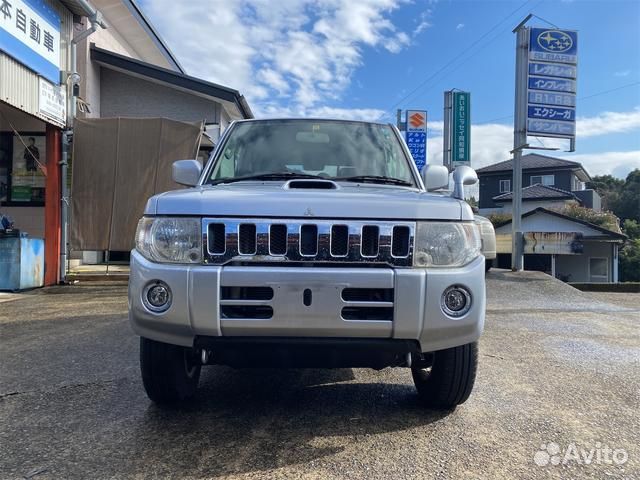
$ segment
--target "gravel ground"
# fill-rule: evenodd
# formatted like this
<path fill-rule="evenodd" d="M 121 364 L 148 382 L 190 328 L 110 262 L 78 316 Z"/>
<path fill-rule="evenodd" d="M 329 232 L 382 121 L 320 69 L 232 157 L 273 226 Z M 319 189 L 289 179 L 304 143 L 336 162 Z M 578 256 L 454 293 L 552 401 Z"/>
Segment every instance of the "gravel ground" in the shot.
<path fill-rule="evenodd" d="M 142 390 L 137 363 L 137 342 L 126 321 L 126 284 L 82 285 L 41 290 L 1 303 L 0 314 L 0 479 L 177 478 L 347 478 L 378 479 L 401 478 L 640 478 L 640 294 L 610 295 L 583 293 L 536 272 L 517 274 L 498 271 L 489 274 L 487 327 L 480 344 L 480 365 L 476 386 L 469 401 L 452 412 L 429 411 L 420 406 L 408 370 L 235 370 L 216 366 L 204 369 L 197 401 L 179 410 L 162 410 L 150 403 Z M 624 464 L 614 463 L 605 448 L 616 449 L 616 459 Z M 574 455 L 589 455 L 593 448 L 590 464 Z"/>

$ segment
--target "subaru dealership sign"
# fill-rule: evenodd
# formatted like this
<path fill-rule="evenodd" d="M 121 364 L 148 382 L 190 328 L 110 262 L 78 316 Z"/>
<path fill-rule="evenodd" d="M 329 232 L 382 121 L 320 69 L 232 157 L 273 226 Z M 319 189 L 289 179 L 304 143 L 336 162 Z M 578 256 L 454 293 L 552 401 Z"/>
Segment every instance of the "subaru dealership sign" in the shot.
<path fill-rule="evenodd" d="M 575 142 L 577 59 L 577 31 L 542 28 L 529 28 L 528 64 L 526 86 L 527 97 L 526 114 L 526 135 L 565 138 Z"/>

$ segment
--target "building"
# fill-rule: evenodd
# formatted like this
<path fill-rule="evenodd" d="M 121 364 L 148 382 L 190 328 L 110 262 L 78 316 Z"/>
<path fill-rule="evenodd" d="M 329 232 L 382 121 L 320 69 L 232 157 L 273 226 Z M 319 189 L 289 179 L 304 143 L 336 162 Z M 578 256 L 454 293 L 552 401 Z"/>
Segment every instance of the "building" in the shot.
<path fill-rule="evenodd" d="M 627 238 L 621 232 L 609 230 L 593 224 L 541 207 L 523 213 L 521 223 L 523 232 L 530 232 L 554 234 L 575 234 L 577 248 L 572 252 L 566 250 L 559 254 L 536 253 L 524 255 L 524 269 L 529 270 L 539 270 L 567 282 L 618 283 L 618 251 Z M 497 267 L 510 269 L 511 261 L 510 248 L 511 244 L 511 220 L 496 228 L 496 237 L 503 240 L 498 247 Z M 500 245 L 507 247 L 501 250 Z"/>
<path fill-rule="evenodd" d="M 531 210 L 540 207 L 556 207 L 561 203 L 574 203 L 600 211 L 600 198 L 595 190 L 585 189 L 585 185 L 591 178 L 581 164 L 577 162 L 536 154 L 526 154 L 522 158 L 523 211 Z M 513 171 L 513 159 L 477 169 L 479 180 L 479 208 L 481 214 L 496 213 L 511 210 L 511 186 Z"/>
<path fill-rule="evenodd" d="M 201 80 L 186 74 L 173 54 L 133 0 L 0 0 L 0 210 L 14 220 L 16 227 L 32 236 L 45 238 L 45 283 L 54 285 L 65 272 L 68 251 L 63 219 L 70 194 L 67 157 L 71 161 L 73 124 L 76 118 L 137 117 L 161 117 L 188 122 L 202 122 L 214 141 L 232 120 L 254 117 L 243 96 L 236 90 Z M 82 158 L 73 158 L 73 163 L 82 162 Z"/>
<path fill-rule="evenodd" d="M 522 197 L 522 231 L 525 235 L 524 268 L 528 270 L 541 270 L 564 281 L 579 282 L 618 282 L 618 252 L 626 238 L 618 228 L 610 230 L 567 215 L 568 207 L 580 206 L 599 212 L 601 208 L 600 196 L 594 190 L 585 189 L 585 183 L 592 179 L 580 163 L 538 154 L 529 154 L 522 157 L 523 180 Z M 477 170 L 479 181 L 479 213 L 483 215 L 502 214 L 511 215 L 512 209 L 513 193 L 511 188 L 513 161 L 507 160 Z M 496 228 L 498 251 L 496 266 L 503 268 L 511 268 L 511 234 L 512 224 L 510 220 Z M 531 245 L 527 246 L 527 237 Z"/>

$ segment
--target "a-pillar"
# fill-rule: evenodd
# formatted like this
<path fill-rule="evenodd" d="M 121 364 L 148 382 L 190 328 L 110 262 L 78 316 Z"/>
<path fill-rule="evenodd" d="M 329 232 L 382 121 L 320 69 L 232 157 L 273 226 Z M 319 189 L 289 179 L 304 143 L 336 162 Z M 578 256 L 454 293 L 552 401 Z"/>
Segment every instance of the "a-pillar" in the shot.
<path fill-rule="evenodd" d="M 60 231 L 61 187 L 60 168 L 59 164 L 61 160 L 61 130 L 47 123 L 46 128 L 46 172 L 45 195 L 45 271 L 44 282 L 46 286 L 55 285 L 59 282 L 60 242 Z"/>

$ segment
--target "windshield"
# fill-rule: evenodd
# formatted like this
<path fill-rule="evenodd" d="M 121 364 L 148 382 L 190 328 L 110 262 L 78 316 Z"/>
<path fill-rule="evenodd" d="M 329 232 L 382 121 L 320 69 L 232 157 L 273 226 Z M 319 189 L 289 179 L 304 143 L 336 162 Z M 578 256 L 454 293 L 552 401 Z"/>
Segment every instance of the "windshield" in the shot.
<path fill-rule="evenodd" d="M 390 126 L 359 122 L 310 120 L 272 120 L 255 122 L 243 122 L 235 125 L 220 154 L 206 183 L 220 183 L 227 179 L 259 176 L 276 180 L 298 176 L 313 176 L 337 180 L 350 179 L 366 182 L 385 183 L 385 179 L 389 179 L 388 183 L 415 185 L 409 165 L 398 139 Z"/>

